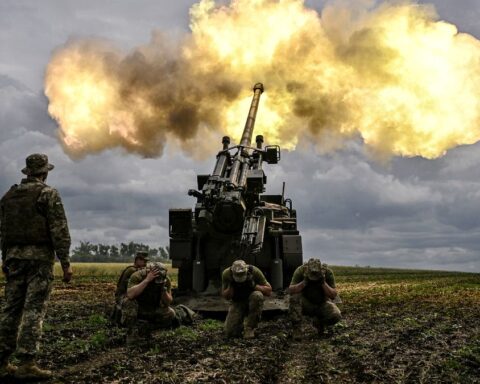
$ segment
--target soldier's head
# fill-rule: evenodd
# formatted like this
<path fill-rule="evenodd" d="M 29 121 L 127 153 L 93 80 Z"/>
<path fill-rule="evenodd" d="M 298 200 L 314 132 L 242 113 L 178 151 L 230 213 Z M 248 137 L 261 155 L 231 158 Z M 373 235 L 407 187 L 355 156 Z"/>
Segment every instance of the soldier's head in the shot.
<path fill-rule="evenodd" d="M 32 176 L 40 178 L 45 180 L 48 174 L 48 172 L 54 169 L 54 165 L 50 164 L 48 160 L 48 156 L 44 154 L 30 154 L 26 159 L 26 167 L 22 169 L 22 173 L 28 176 Z"/>
<path fill-rule="evenodd" d="M 148 262 L 146 266 L 147 271 L 156 270 L 159 272 L 159 273 L 158 277 L 153 281 L 157 284 L 163 284 L 165 281 L 167 277 L 167 270 L 166 266 L 162 263 L 158 262 Z"/>
<path fill-rule="evenodd" d="M 305 270 L 306 276 L 309 280 L 311 280 L 315 281 L 320 279 L 322 274 L 322 265 L 320 260 L 312 258 L 308 260 L 308 262 L 304 265 L 306 266 Z"/>
<path fill-rule="evenodd" d="M 248 272 L 248 265 L 242 260 L 237 260 L 235 261 L 234 261 L 230 269 L 232 274 L 232 277 L 235 282 L 241 283 L 246 281 Z"/>
<path fill-rule="evenodd" d="M 134 261 L 134 265 L 138 268 L 142 268 L 146 266 L 147 262 L 149 261 L 148 257 L 149 255 L 147 251 L 137 251 L 135 257 Z"/>

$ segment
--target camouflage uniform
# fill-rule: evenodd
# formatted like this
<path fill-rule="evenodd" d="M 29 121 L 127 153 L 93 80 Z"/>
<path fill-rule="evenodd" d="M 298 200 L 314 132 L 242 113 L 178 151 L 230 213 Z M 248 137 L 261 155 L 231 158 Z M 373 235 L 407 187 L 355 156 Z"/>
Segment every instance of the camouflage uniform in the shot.
<path fill-rule="evenodd" d="M 115 302 L 111 312 L 110 319 L 113 324 L 121 326 L 122 325 L 121 320 L 122 303 L 124 299 L 128 286 L 128 282 L 132 274 L 139 269 L 134 265 L 130 265 L 132 266 L 127 266 L 121 274 L 117 283 L 117 287 L 115 293 Z"/>
<path fill-rule="evenodd" d="M 130 278 L 136 271 L 145 266 L 145 264 L 148 260 L 148 251 L 137 251 L 135 257 L 134 261 L 134 265 L 127 266 L 122 272 L 117 283 L 115 294 L 115 303 L 111 314 L 111 318 L 112 322 L 118 325 L 122 325 L 121 322 L 121 317 L 122 303 L 128 288 L 128 283 Z M 143 261 L 142 265 L 137 261 L 141 259 Z"/>
<path fill-rule="evenodd" d="M 116 303 L 121 303 L 124 296 L 127 290 L 129 280 L 132 275 L 132 274 L 136 272 L 138 268 L 134 265 L 129 265 L 131 266 L 127 266 L 121 274 L 119 279 L 117 283 L 117 287 L 115 293 L 115 299 Z"/>
<path fill-rule="evenodd" d="M 133 300 L 126 297 L 122 299 L 122 308 L 121 323 L 128 328 L 130 333 L 143 333 L 143 336 L 147 336 L 151 330 L 165 328 L 175 327 L 183 324 L 187 325 L 192 323 L 193 311 L 182 305 L 175 306 L 175 308 L 164 303 L 161 299 L 163 292 L 171 293 L 171 281 L 167 276 L 163 283 L 150 282 L 141 294 Z M 142 282 L 146 277 L 148 273 L 148 268 L 142 268 L 132 274 L 128 282 L 128 289 Z"/>
<path fill-rule="evenodd" d="M 327 298 L 320 283 L 316 281 L 309 280 L 305 288 L 298 294 L 294 294 L 290 296 L 290 306 L 289 311 L 292 322 L 294 326 L 298 326 L 302 319 L 302 314 L 308 316 L 314 317 L 314 323 L 320 326 L 329 325 L 333 325 L 341 320 L 341 312 L 335 304 Z M 295 271 L 290 285 L 294 285 L 308 279 L 306 271 L 307 267 L 305 264 L 298 267 Z M 321 271 L 324 277 L 325 281 L 331 288 L 335 288 L 335 280 L 333 272 L 323 263 Z"/>
<path fill-rule="evenodd" d="M 236 282 L 233 278 L 231 267 L 225 269 L 222 274 L 222 290 L 225 290 L 233 286 L 233 295 L 225 322 L 225 333 L 227 337 L 237 337 L 241 336 L 243 329 L 256 329 L 260 320 L 264 302 L 264 297 L 262 293 L 254 290 L 255 285 L 270 285 L 261 270 L 253 265 L 248 265 L 247 279 L 243 282 Z M 243 324 L 245 319 L 245 325 Z"/>
<path fill-rule="evenodd" d="M 28 177 L 22 180 L 20 185 L 15 185 L 5 194 L 0 202 L 0 212 L 1 216 L 0 233 L 2 256 L 2 267 L 6 275 L 5 298 L 6 303 L 0 316 L 0 360 L 4 363 L 16 348 L 20 361 L 33 361 L 39 349 L 39 343 L 46 306 L 52 287 L 55 254 L 59 259 L 63 268 L 69 268 L 69 251 L 71 240 L 62 202 L 57 191 L 29 173 L 27 167 L 23 171 Z M 34 155 L 27 157 L 27 165 L 34 167 L 37 161 L 48 163 L 47 171 L 53 169 L 45 155 Z"/>

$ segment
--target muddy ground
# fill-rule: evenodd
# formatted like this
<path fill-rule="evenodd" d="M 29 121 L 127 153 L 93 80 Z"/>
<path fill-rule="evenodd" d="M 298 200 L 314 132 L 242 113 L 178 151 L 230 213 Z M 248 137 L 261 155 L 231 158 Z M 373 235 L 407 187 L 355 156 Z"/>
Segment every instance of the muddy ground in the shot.
<path fill-rule="evenodd" d="M 39 363 L 55 372 L 54 383 L 480 383 L 480 274 L 435 273 L 358 269 L 334 269 L 343 301 L 340 307 L 345 319 L 319 338 L 308 320 L 302 325 L 303 339 L 295 342 L 291 337 L 291 328 L 285 314 L 266 315 L 258 330 L 258 337 L 253 340 L 225 340 L 222 331 L 222 320 L 206 318 L 198 319 L 192 327 L 156 332 L 149 344 L 132 350 L 125 347 L 125 330 L 110 326 L 106 315 L 114 290 L 114 277 L 83 277 L 68 285 L 57 281 L 45 322 Z"/>

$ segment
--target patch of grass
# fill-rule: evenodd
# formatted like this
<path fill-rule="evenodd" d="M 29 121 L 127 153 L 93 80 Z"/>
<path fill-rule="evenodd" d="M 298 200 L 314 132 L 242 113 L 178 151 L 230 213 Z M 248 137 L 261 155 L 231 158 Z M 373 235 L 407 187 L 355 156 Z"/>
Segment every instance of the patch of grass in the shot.
<path fill-rule="evenodd" d="M 196 332 L 194 328 L 183 326 L 181 326 L 173 330 L 167 331 L 164 333 L 164 337 L 168 337 L 177 338 L 183 340 L 194 341 L 198 339 L 199 337 L 198 333 Z"/>
<path fill-rule="evenodd" d="M 206 320 L 199 324 L 198 328 L 202 331 L 208 332 L 211 331 L 222 330 L 224 325 L 224 323 L 218 320 L 212 319 L 206 319 Z"/>
<path fill-rule="evenodd" d="M 103 315 L 97 314 L 92 314 L 87 320 L 87 324 L 94 327 L 102 325 L 106 325 L 108 322 L 108 321 Z"/>
<path fill-rule="evenodd" d="M 96 332 L 89 338 L 89 342 L 93 348 L 101 348 L 105 346 L 108 342 L 108 335 L 103 331 L 101 330 Z"/>

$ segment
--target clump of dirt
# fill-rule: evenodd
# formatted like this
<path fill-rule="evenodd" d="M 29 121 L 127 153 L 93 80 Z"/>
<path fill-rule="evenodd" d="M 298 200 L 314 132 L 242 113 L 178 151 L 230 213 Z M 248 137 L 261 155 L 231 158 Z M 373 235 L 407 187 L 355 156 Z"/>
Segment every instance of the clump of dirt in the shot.
<path fill-rule="evenodd" d="M 108 311 L 113 295 L 114 284 L 105 281 L 67 285 L 58 282 L 46 317 L 39 364 L 55 371 L 56 377 L 52 382 L 73 383 L 354 383 L 392 382 L 411 383 L 479 383 L 480 355 L 480 324 L 477 317 L 480 312 L 480 278 L 474 274 L 474 278 L 455 285 L 433 283 L 430 276 L 423 281 L 416 276 L 414 284 L 389 284 L 385 280 L 379 288 L 368 281 L 352 285 L 352 290 L 343 292 L 343 321 L 319 337 L 307 318 L 302 326 L 302 340 L 292 340 L 292 330 L 286 314 L 264 317 L 253 340 L 227 339 L 223 336 L 223 320 L 204 318 L 197 320 L 193 326 L 155 332 L 147 344 L 132 348 L 125 347 L 125 330 L 111 325 L 108 320 Z"/>

